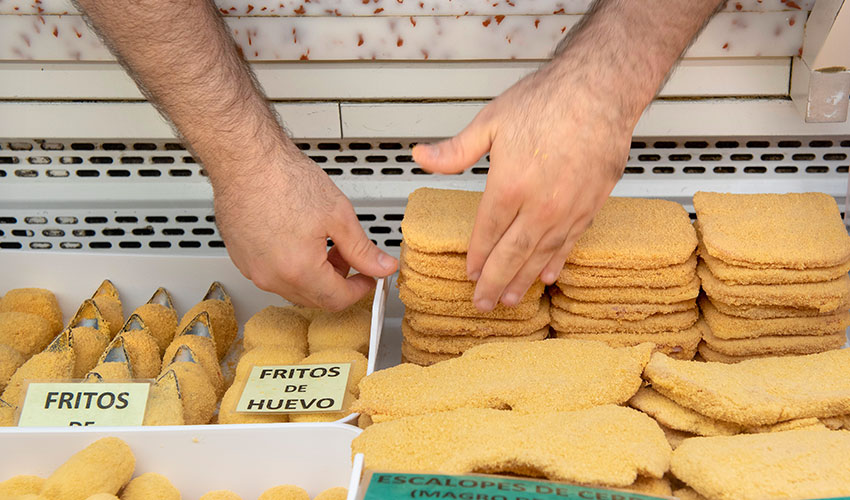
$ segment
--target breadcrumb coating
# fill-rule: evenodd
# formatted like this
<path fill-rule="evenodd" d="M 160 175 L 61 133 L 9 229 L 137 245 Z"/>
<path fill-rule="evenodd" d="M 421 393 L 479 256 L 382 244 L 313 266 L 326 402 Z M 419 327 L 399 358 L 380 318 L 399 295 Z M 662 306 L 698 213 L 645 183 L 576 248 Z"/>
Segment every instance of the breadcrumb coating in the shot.
<path fill-rule="evenodd" d="M 277 346 L 298 349 L 306 355 L 308 350 L 307 339 L 307 332 L 310 322 L 292 307 L 283 307 L 269 306 L 254 315 L 246 322 L 243 333 L 243 345 L 247 351 L 262 346 Z"/>
<path fill-rule="evenodd" d="M 208 424 L 213 415 L 218 402 L 214 388 L 210 382 L 206 372 L 200 364 L 191 362 L 175 362 L 168 365 L 166 370 L 174 370 L 180 391 L 183 408 L 183 417 L 186 425 Z"/>
<path fill-rule="evenodd" d="M 449 301 L 463 301 L 472 302 L 476 285 L 475 282 L 466 280 L 462 281 L 431 277 L 419 273 L 409 268 L 402 259 L 400 266 L 399 282 L 404 284 L 416 295 L 424 298 Z M 536 280 L 521 298 L 519 303 L 538 302 L 543 293 L 545 286 L 540 280 Z"/>
<path fill-rule="evenodd" d="M 687 329 L 695 324 L 700 314 L 696 307 L 686 311 L 652 315 L 644 319 L 633 321 L 589 318 L 554 307 L 551 311 L 551 323 L 553 328 L 561 332 L 568 333 L 655 333 Z"/>
<path fill-rule="evenodd" d="M 26 494 L 35 494 L 39 493 L 44 484 L 45 479 L 34 475 L 18 475 L 4 481 L 0 482 L 0 498 L 8 498 Z"/>
<path fill-rule="evenodd" d="M 368 359 L 360 352 L 344 348 L 335 348 L 321 351 L 306 357 L 299 364 L 349 363 L 350 363 L 349 376 L 347 386 L 347 390 L 352 393 L 355 397 L 359 396 L 359 391 L 358 384 L 366 375 L 368 364 Z"/>
<path fill-rule="evenodd" d="M 526 320 L 535 316 L 539 310 L 540 306 L 539 301 L 522 302 L 515 306 L 511 307 L 498 303 L 493 310 L 486 312 L 479 311 L 471 301 L 453 301 L 422 298 L 410 290 L 403 281 L 399 280 L 398 284 L 399 292 L 399 297 L 406 309 L 437 315 L 473 318 L 517 320 Z"/>
<path fill-rule="evenodd" d="M 333 487 L 325 490 L 318 494 L 313 500 L 346 500 L 348 493 L 348 489 L 343 487 Z"/>
<path fill-rule="evenodd" d="M 180 322 L 176 331 L 181 332 L 187 327 L 196 316 L 202 312 L 207 312 L 210 319 L 210 327 L 215 343 L 217 354 L 219 360 L 223 359 L 229 350 L 238 333 L 238 327 L 233 306 L 230 302 L 214 299 L 209 299 L 198 303 L 185 313 Z"/>
<path fill-rule="evenodd" d="M 700 285 L 700 278 L 695 276 L 692 281 L 684 286 L 654 289 L 635 287 L 599 287 L 595 288 L 579 287 L 558 283 L 557 286 L 563 294 L 575 300 L 587 302 L 622 303 L 633 304 L 670 304 L 694 299 L 699 295 Z"/>
<path fill-rule="evenodd" d="M 307 337 L 310 355 L 324 350 L 338 348 L 345 348 L 355 350 L 365 355 L 369 354 L 371 323 L 371 312 L 358 307 L 351 307 L 339 312 L 324 312 L 316 317 L 309 325 Z"/>
<path fill-rule="evenodd" d="M 644 319 L 656 314 L 668 314 L 690 310 L 696 307 L 696 301 L 692 299 L 668 304 L 657 304 L 637 303 L 633 304 L 601 302 L 588 302 L 580 301 L 567 297 L 556 286 L 549 289 L 551 297 L 552 308 L 556 307 L 568 312 L 589 318 L 602 319 L 611 319 L 627 321 L 636 321 Z"/>
<path fill-rule="evenodd" d="M 52 338 L 62 330 L 64 323 L 62 311 L 54 294 L 49 290 L 37 288 L 19 288 L 10 290 L 0 298 L 0 313 L 11 312 L 20 312 L 34 314 L 43 318 L 50 323 L 49 330 Z"/>
<path fill-rule="evenodd" d="M 704 320 L 714 336 L 720 339 L 737 339 L 767 336 L 799 335 L 830 335 L 850 327 L 850 310 L 840 310 L 834 313 L 822 316 L 757 319 L 748 319 L 722 313 L 704 296 L 699 302 Z"/>
<path fill-rule="evenodd" d="M 44 349 L 57 334 L 49 321 L 40 316 L 30 313 L 9 311 L 11 312 L 0 312 L 0 343 L 11 347 L 27 358 Z"/>
<path fill-rule="evenodd" d="M 701 337 L 701 331 L 696 326 L 681 330 L 655 333 L 565 333 L 554 330 L 556 337 L 561 339 L 592 340 L 603 342 L 612 347 L 628 347 L 635 346 L 645 343 L 651 343 L 656 351 L 665 353 L 675 359 L 690 360 L 695 356 Z"/>
<path fill-rule="evenodd" d="M 433 353 L 418 349 L 412 346 L 407 340 L 403 340 L 401 347 L 401 363 L 409 363 L 421 366 L 430 366 L 436 363 L 459 357 L 462 354 Z"/>
<path fill-rule="evenodd" d="M 11 378 L 17 369 L 25 363 L 26 359 L 18 351 L 13 348 L 3 344 L 0 344 L 0 393 L 2 393 Z"/>
<path fill-rule="evenodd" d="M 74 372 L 74 354 L 73 350 L 51 351 L 47 350 L 33 356 L 17 369 L 10 379 L 0 399 L 15 407 L 20 407 L 23 402 L 25 391 L 25 381 L 33 380 L 50 381 L 48 380 L 58 381 L 71 379 Z"/>
<path fill-rule="evenodd" d="M 215 390 L 217 396 L 221 396 L 226 389 L 224 378 L 222 373 L 213 339 L 189 334 L 176 336 L 166 350 L 163 359 L 167 363 L 172 360 L 180 347 L 185 346 L 191 349 L 196 361 L 202 366 L 207 375 L 208 379 Z"/>
<path fill-rule="evenodd" d="M 169 371 L 157 379 L 150 389 L 148 404 L 146 408 L 143 425 L 150 426 L 173 425 L 184 425 L 183 406 L 180 395 L 177 378 L 174 372 Z"/>
<path fill-rule="evenodd" d="M 151 336 L 156 340 L 161 356 L 172 341 L 176 333 L 178 322 L 177 314 L 173 309 L 156 303 L 148 303 L 140 306 L 131 313 L 138 315 L 144 322 L 148 328 Z"/>
<path fill-rule="evenodd" d="M 116 494 L 132 477 L 135 466 L 135 458 L 129 446 L 120 439 L 112 437 L 99 439 L 70 458 L 47 478 L 40 493 L 49 498 L 67 500 L 84 500 L 93 494 L 102 493 Z"/>
<path fill-rule="evenodd" d="M 166 477 L 157 473 L 149 472 L 138 476 L 131 480 L 122 491 L 120 500 L 181 500 L 181 494 Z"/>
<path fill-rule="evenodd" d="M 526 342 L 542 340 L 549 336 L 549 330 L 548 326 L 523 336 L 504 336 L 476 337 L 423 335 L 416 332 L 405 319 L 402 323 L 402 332 L 406 342 L 417 350 L 434 353 L 453 354 L 460 354 L 475 346 L 489 343 L 510 342 Z"/>
<path fill-rule="evenodd" d="M 410 194 L 401 225 L 405 243 L 411 248 L 425 253 L 467 253 L 477 210 L 483 193 L 479 192 L 425 188 L 419 188 Z"/>
<path fill-rule="evenodd" d="M 303 489 L 297 486 L 291 485 L 284 485 L 271 488 L 265 491 L 257 500 L 310 500 L 308 493 Z"/>
<path fill-rule="evenodd" d="M 410 309 L 405 310 L 404 317 L 409 326 L 421 335 L 442 337 L 449 336 L 476 337 L 489 337 L 526 336 L 547 326 L 550 321 L 549 307 L 550 305 L 548 297 L 544 295 L 540 301 L 537 313 L 531 318 L 524 320 L 508 320 L 477 318 L 469 318 L 431 314 L 417 311 Z"/>
<path fill-rule="evenodd" d="M 240 358 L 236 370 L 235 378 L 246 380 L 254 366 L 294 365 L 300 362 L 304 357 L 303 353 L 299 349 L 295 349 L 291 347 L 271 346 L 265 347 L 258 347 L 245 352 Z"/>
<path fill-rule="evenodd" d="M 740 433 L 744 429 L 739 425 L 722 421 L 708 417 L 678 404 L 674 401 L 660 394 L 651 388 L 643 387 L 628 402 L 629 406 L 641 411 L 655 419 L 659 424 L 671 429 L 702 436 L 733 435 Z"/>
<path fill-rule="evenodd" d="M 199 500 L 242 500 L 242 498 L 234 492 L 226 490 L 217 490 L 208 492 L 202 496 L 201 496 Z"/>
<path fill-rule="evenodd" d="M 124 346 L 130 359 L 134 375 L 137 378 L 149 379 L 157 377 L 160 373 L 162 362 L 159 351 L 159 347 L 155 339 L 149 334 L 149 330 L 146 329 L 142 330 L 134 330 L 121 333 L 121 337 L 124 339 Z"/>
<path fill-rule="evenodd" d="M 565 265 L 560 273 L 557 281 L 564 284 L 585 287 L 619 287 L 634 286 L 648 288 L 663 288 L 686 285 L 692 281 L 696 272 L 697 258 L 696 254 L 692 254 L 690 258 L 683 263 L 656 269 L 624 269 L 569 265 Z"/>
<path fill-rule="evenodd" d="M 700 320 L 697 326 L 702 331 L 703 340 L 713 351 L 730 356 L 755 355 L 769 354 L 773 355 L 792 354 L 810 354 L 840 348 L 846 343 L 847 339 L 844 329 L 825 335 L 799 335 L 765 336 L 755 338 L 721 339 L 715 336 L 704 320 Z"/>

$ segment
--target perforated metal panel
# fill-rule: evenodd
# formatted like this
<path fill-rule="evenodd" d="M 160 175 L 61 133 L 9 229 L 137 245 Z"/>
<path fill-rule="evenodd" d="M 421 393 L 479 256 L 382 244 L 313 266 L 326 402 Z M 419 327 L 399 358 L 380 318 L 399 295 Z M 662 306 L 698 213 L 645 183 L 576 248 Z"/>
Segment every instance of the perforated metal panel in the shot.
<path fill-rule="evenodd" d="M 222 254 L 225 250 L 215 225 L 211 196 L 204 170 L 181 145 L 171 140 L 137 142 L 109 140 L 34 140 L 0 140 L 0 192 L 8 193 L 0 198 L 0 249 L 30 249 L 44 251 L 82 251 Z M 615 195 L 659 197 L 681 201 L 690 211 L 689 198 L 695 190 L 758 192 L 824 191 L 836 197 L 842 210 L 847 187 L 850 137 L 773 137 L 637 138 L 633 141 L 630 158 Z M 412 160 L 410 149 L 418 141 L 383 139 L 331 140 L 303 140 L 297 145 L 322 167 L 352 200 L 359 218 L 369 237 L 380 246 L 396 254 L 401 240 L 400 225 L 407 194 L 420 185 L 483 189 L 489 166 L 487 157 L 461 175 L 437 176 L 424 172 Z"/>

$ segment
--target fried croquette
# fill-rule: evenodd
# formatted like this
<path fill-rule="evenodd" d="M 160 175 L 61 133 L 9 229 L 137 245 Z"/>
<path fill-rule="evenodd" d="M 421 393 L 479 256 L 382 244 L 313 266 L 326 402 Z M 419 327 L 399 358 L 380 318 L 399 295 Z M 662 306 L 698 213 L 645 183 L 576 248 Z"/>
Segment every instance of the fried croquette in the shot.
<path fill-rule="evenodd" d="M 23 365 L 26 360 L 18 351 L 11 347 L 4 344 L 0 344 L 0 393 L 2 393 L 12 376 L 19 367 Z"/>
<path fill-rule="evenodd" d="M 371 312 L 357 307 L 351 307 L 339 312 L 325 312 L 317 316 L 309 325 L 307 337 L 310 355 L 327 349 L 344 348 L 355 350 L 365 355 L 369 354 L 371 323 Z"/>
<path fill-rule="evenodd" d="M 518 473 L 524 475 L 535 474 L 551 480 L 621 487 L 632 485 L 639 476 L 661 478 L 669 468 L 671 449 L 658 425 L 649 417 L 633 409 L 610 405 L 569 412 L 541 413 L 524 415 L 513 411 L 468 408 L 404 418 L 384 423 L 374 423 L 352 441 L 352 455 L 362 452 L 365 456 L 365 467 L 375 470 L 456 474 L 475 473 Z"/>
<path fill-rule="evenodd" d="M 704 263 L 699 263 L 698 272 L 704 290 L 709 297 L 730 305 L 784 306 L 789 307 L 816 309 L 821 312 L 827 312 L 834 311 L 850 300 L 850 276 L 845 275 L 838 279 L 828 282 L 776 285 L 729 285 L 714 277 Z"/>
<path fill-rule="evenodd" d="M 87 498 L 86 500 L 121 500 L 115 495 L 114 495 L 106 493 L 98 493 Z"/>
<path fill-rule="evenodd" d="M 151 336 L 155 339 L 160 350 L 160 355 L 163 355 L 165 350 L 177 333 L 178 317 L 169 293 L 163 288 L 159 288 L 147 303 L 134 310 L 132 314 L 138 315 L 149 329 Z"/>
<path fill-rule="evenodd" d="M 756 194 L 737 194 L 698 192 L 693 196 L 693 203 L 699 222 L 700 230 L 707 253 L 729 264 L 747 267 L 801 269 L 820 268 L 840 265 L 850 260 L 850 238 L 842 221 L 836 201 L 833 197 L 823 193 Z"/>
<path fill-rule="evenodd" d="M 250 374 L 254 366 L 295 365 L 299 363 L 304 357 L 300 349 L 295 349 L 291 347 L 271 346 L 266 347 L 258 347 L 245 352 L 240 358 L 236 368 L 235 378 L 246 380 Z"/>
<path fill-rule="evenodd" d="M 45 483 L 45 479 L 34 475 L 18 475 L 4 481 L 0 482 L 0 498 L 6 499 L 15 497 L 20 495 L 31 494 L 38 494 Z"/>
<path fill-rule="evenodd" d="M 237 406 L 245 386 L 246 379 L 236 376 L 233 383 L 226 391 L 221 401 L 217 419 L 217 424 L 251 424 L 274 423 L 281 423 L 289 421 L 289 415 L 285 413 L 241 412 L 236 411 Z"/>
<path fill-rule="evenodd" d="M 580 315 L 588 318 L 605 319 L 612 319 L 626 321 L 635 321 L 642 320 L 657 314 L 667 314 L 691 310 L 696 307 L 696 301 L 692 299 L 668 304 L 659 304 L 637 303 L 633 304 L 604 302 L 583 302 L 565 296 L 556 286 L 550 289 L 552 308 L 556 307 L 570 313 Z"/>
<path fill-rule="evenodd" d="M 44 349 L 57 334 L 52 327 L 51 322 L 40 316 L 30 313 L 9 311 L 11 312 L 0 312 L 0 344 L 6 345 L 18 351 L 23 357 L 28 358 Z"/>
<path fill-rule="evenodd" d="M 74 352 L 69 343 L 68 331 L 59 334 L 55 340 L 42 352 L 35 355 L 26 361 L 14 374 L 10 379 L 0 399 L 15 407 L 20 407 L 23 402 L 25 391 L 25 383 L 30 380 L 49 381 L 59 381 L 72 379 L 74 371 Z"/>
<path fill-rule="evenodd" d="M 258 500 L 310 500 L 308 493 L 303 489 L 297 486 L 291 485 L 283 485 L 271 488 L 267 490 L 259 496 Z"/>
<path fill-rule="evenodd" d="M 372 415 L 379 414 L 395 418 L 465 408 L 509 408 L 518 413 L 533 413 L 574 410 L 611 403 L 620 404 L 630 399 L 642 384 L 641 375 L 652 350 L 651 343 L 629 348 L 615 349 L 600 342 L 573 340 L 550 339 L 536 342 L 487 344 L 472 348 L 459 357 L 426 367 L 404 364 L 368 375 L 360 383 L 360 398 L 351 410 Z"/>
<path fill-rule="evenodd" d="M 760 319 L 748 319 L 725 314 L 717 310 L 709 299 L 702 297 L 699 303 L 705 322 L 714 336 L 720 339 L 738 339 L 768 336 L 810 336 L 834 334 L 839 331 L 844 331 L 850 324 L 850 310 L 840 310 L 828 315 L 811 317 L 799 317 Z"/>
<path fill-rule="evenodd" d="M 743 431 L 742 427 L 733 423 L 725 422 L 702 415 L 688 408 L 682 406 L 660 394 L 651 388 L 643 387 L 627 402 L 630 406 L 647 414 L 655 419 L 659 424 L 671 429 L 702 436 L 734 435 Z"/>
<path fill-rule="evenodd" d="M 74 351 L 74 355 L 75 363 L 72 376 L 75 378 L 82 378 L 97 365 L 99 359 L 104 351 L 108 346 L 110 341 L 109 330 L 102 331 L 88 326 L 79 326 L 70 329 L 69 333 L 71 345 Z"/>
<path fill-rule="evenodd" d="M 0 298 L 0 313 L 13 312 L 30 313 L 41 317 L 49 322 L 49 330 L 51 339 L 63 329 L 64 321 L 62 311 L 54 294 L 49 290 L 37 288 L 19 288 L 10 290 Z"/>
<path fill-rule="evenodd" d="M 650 288 L 663 288 L 686 285 L 693 280 L 696 272 L 697 258 L 695 253 L 683 263 L 654 269 L 623 269 L 604 267 L 580 266 L 567 264 L 561 271 L 557 281 L 563 284 L 584 287 L 621 287 L 632 286 Z"/>
<path fill-rule="evenodd" d="M 631 304 L 671 304 L 694 299 L 699 295 L 700 285 L 700 277 L 694 277 L 688 285 L 655 289 L 635 287 L 599 287 L 595 288 L 579 287 L 557 283 L 557 286 L 564 295 L 575 300 L 586 302 L 622 303 Z"/>
<path fill-rule="evenodd" d="M 656 333 L 614 333 L 610 334 L 602 333 L 565 333 L 554 330 L 556 339 L 589 340 L 603 342 L 612 347 L 628 347 L 635 346 L 645 343 L 650 343 L 654 345 L 654 350 L 665 353 L 675 359 L 690 360 L 695 356 L 701 337 L 701 331 L 696 326 L 682 330 Z"/>
<path fill-rule="evenodd" d="M 809 355 L 753 359 L 734 364 L 674 360 L 661 353 L 654 353 L 644 372 L 644 376 L 658 392 L 679 404 L 709 417 L 746 426 L 767 425 L 790 419 L 812 417 L 826 417 L 850 413 L 850 348 Z"/>
<path fill-rule="evenodd" d="M 110 280 L 104 280 L 100 286 L 94 293 L 91 298 L 109 325 L 108 331 L 110 339 L 116 335 L 124 323 L 123 308 L 118 291 Z"/>
<path fill-rule="evenodd" d="M 318 494 L 313 500 L 346 500 L 348 493 L 348 489 L 341 487 L 336 487 L 327 489 Z"/>
<path fill-rule="evenodd" d="M 190 349 L 194 358 L 204 369 L 218 397 L 222 395 L 226 388 L 214 341 L 210 330 L 206 313 L 201 313 L 198 318 L 187 326 L 182 333 L 176 336 L 166 350 L 163 359 L 168 360 L 173 359 L 179 349 L 184 348 Z"/>
<path fill-rule="evenodd" d="M 132 477 L 135 466 L 135 457 L 127 444 L 118 438 L 108 437 L 98 440 L 74 455 L 47 478 L 40 493 L 46 497 L 65 500 L 84 500 L 93 494 L 102 493 L 116 494 Z"/>
<path fill-rule="evenodd" d="M 159 347 L 154 338 L 146 330 L 137 330 L 125 331 L 120 334 L 124 341 L 124 346 L 130 359 L 135 378 L 149 379 L 157 377 L 161 370 L 161 359 L 159 353 Z"/>
<path fill-rule="evenodd" d="M 526 320 L 532 318 L 539 311 L 540 305 L 538 301 L 522 302 L 515 306 L 509 307 L 501 303 L 497 304 L 493 310 L 486 312 L 479 311 L 471 301 L 452 301 L 424 298 L 417 295 L 410 290 L 403 281 L 399 280 L 398 284 L 400 300 L 404 303 L 406 309 L 437 315 L 475 318 L 517 320 Z"/>
<path fill-rule="evenodd" d="M 197 315 L 204 311 L 208 312 L 212 332 L 216 347 L 219 360 L 223 359 L 229 350 L 238 333 L 238 327 L 233 306 L 230 298 L 219 283 L 215 282 L 211 286 L 204 300 L 191 308 L 182 318 L 176 331 L 182 332 Z"/>
<path fill-rule="evenodd" d="M 121 500 L 181 500 L 181 494 L 165 476 L 153 472 L 149 472 L 138 476 L 131 480 L 124 488 L 120 497 Z"/>
<path fill-rule="evenodd" d="M 824 498 L 850 495 L 850 477 L 846 473 L 850 468 L 850 432 L 812 429 L 802 429 L 773 433 L 697 438 L 686 440 L 673 452 L 671 464 L 673 474 L 703 496 L 714 499 L 731 500 L 782 498 Z"/>
<path fill-rule="evenodd" d="M 148 403 L 146 407 L 143 425 L 151 426 L 174 425 L 184 425 L 183 406 L 176 374 L 173 370 L 169 370 L 157 379 L 150 387 Z"/>
<path fill-rule="evenodd" d="M 254 315 L 246 322 L 243 333 L 243 345 L 247 351 L 262 346 L 274 346 L 287 347 L 300 350 L 305 357 L 308 353 L 307 332 L 310 321 L 306 319 L 292 307 L 283 307 L 269 306 Z"/>
<path fill-rule="evenodd" d="M 402 332 L 407 343 L 418 350 L 435 353 L 460 354 L 475 346 L 488 343 L 509 342 L 526 342 L 546 339 L 550 333 L 548 326 L 524 336 L 509 336 L 501 337 L 497 336 L 479 337 L 445 336 L 422 335 L 414 330 L 405 319 L 402 323 Z"/>
<path fill-rule="evenodd" d="M 88 374 L 99 376 L 101 380 L 112 381 L 127 381 L 133 379 L 135 375 L 131 363 L 129 355 L 125 347 L 123 337 L 117 336 L 103 354 L 98 363 Z"/>
<path fill-rule="evenodd" d="M 359 396 L 359 390 L 358 385 L 362 378 L 366 376 L 368 365 L 368 360 L 364 355 L 357 351 L 343 348 L 338 348 L 320 351 L 310 355 L 303 359 L 299 364 L 350 363 L 349 376 L 347 387 L 347 391 L 351 392 L 355 397 Z"/>
<path fill-rule="evenodd" d="M 218 400 L 215 389 L 211 383 L 205 370 L 198 362 L 180 348 L 175 356 L 175 360 L 168 365 L 166 371 L 173 370 L 176 376 L 183 407 L 183 416 L 186 425 L 207 424 L 213 416 Z"/>
<path fill-rule="evenodd" d="M 525 320 L 507 320 L 476 318 L 470 318 L 430 314 L 409 309 L 405 311 L 404 317 L 409 326 L 420 335 L 437 336 L 489 337 L 526 336 L 548 326 L 550 319 L 548 298 L 544 295 L 539 304 L 538 311 L 532 318 Z"/>
<path fill-rule="evenodd" d="M 226 490 L 214 490 L 216 491 L 211 491 L 201 496 L 199 500 L 242 500 L 242 498 L 234 492 Z"/>
<path fill-rule="evenodd" d="M 356 398 L 351 392 L 347 390 L 344 396 L 342 408 L 339 412 L 319 412 L 296 414 L 289 414 L 289 422 L 302 423 L 333 422 L 346 417 L 352 413 L 351 408 L 352 404 Z"/>

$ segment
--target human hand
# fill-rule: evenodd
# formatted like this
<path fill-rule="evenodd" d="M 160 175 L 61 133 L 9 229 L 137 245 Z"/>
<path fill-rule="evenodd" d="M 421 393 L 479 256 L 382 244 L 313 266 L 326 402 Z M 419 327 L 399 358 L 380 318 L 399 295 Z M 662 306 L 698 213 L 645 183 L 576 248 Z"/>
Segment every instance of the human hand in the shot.
<path fill-rule="evenodd" d="M 474 299 L 477 309 L 491 311 L 499 301 L 508 306 L 516 305 L 537 277 L 549 285 L 555 282 L 573 245 L 589 225 L 622 174 L 628 158 L 632 131 L 639 115 L 620 106 L 607 85 L 597 85 L 596 73 L 586 65 L 554 62 L 521 80 L 486 106 L 464 130 L 454 137 L 433 145 L 417 145 L 412 156 L 427 171 L 446 174 L 458 173 L 471 166 L 490 151 L 490 166 L 486 186 L 477 214 L 467 256 L 467 272 L 470 279 L 477 282 Z"/>
<path fill-rule="evenodd" d="M 230 257 L 243 274 L 260 288 L 302 305 L 338 311 L 361 299 L 375 284 L 370 276 L 385 277 L 396 271 L 398 261 L 377 248 L 366 236 L 349 201 L 320 168 L 302 153 L 292 147 L 271 156 L 273 160 L 255 168 L 241 168 L 242 174 L 224 179 L 213 179 L 216 220 Z M 350 266 L 362 273 L 346 278 Z M 334 245 L 330 251 L 326 251 L 327 238 L 332 238 Z"/>

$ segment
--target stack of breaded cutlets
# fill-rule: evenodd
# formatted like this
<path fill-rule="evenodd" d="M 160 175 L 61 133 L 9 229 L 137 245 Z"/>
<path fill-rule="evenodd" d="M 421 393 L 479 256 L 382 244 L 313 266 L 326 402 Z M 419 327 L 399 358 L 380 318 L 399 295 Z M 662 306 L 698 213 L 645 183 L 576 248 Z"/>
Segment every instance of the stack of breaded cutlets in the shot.
<path fill-rule="evenodd" d="M 517 306 L 509 308 L 499 303 L 492 311 L 484 313 L 476 309 L 473 303 L 475 284 L 466 277 L 466 254 L 482 193 L 476 192 L 422 188 L 410 194 L 402 225 L 404 241 L 400 260 L 399 295 L 406 307 L 402 328 L 403 335 L 402 354 L 405 362 L 426 365 L 458 356 L 471 347 L 490 342 L 531 341 L 547 338 L 549 331 L 549 302 L 542 282 L 536 281 Z"/>
<path fill-rule="evenodd" d="M 850 240 L 834 199 L 824 193 L 760 194 L 731 194 L 698 192 L 693 196 L 700 242 L 698 271 L 706 295 L 699 300 L 703 315 L 699 325 L 704 337 L 698 351 L 708 361 L 735 362 L 754 357 L 807 354 L 839 348 L 846 342 L 845 330 L 850 324 Z"/>
<path fill-rule="evenodd" d="M 696 254 L 697 238 L 687 213 L 679 203 L 663 200 L 628 198 L 609 198 L 588 229 L 575 244 L 556 283 L 550 290 L 552 296 L 551 325 L 559 338 L 573 338 L 603 341 L 612 346 L 631 346 L 646 342 L 654 342 L 656 349 L 679 359 L 691 359 L 695 354 L 701 336 L 695 324 L 698 318 L 696 300 L 701 285 L 696 273 Z"/>

